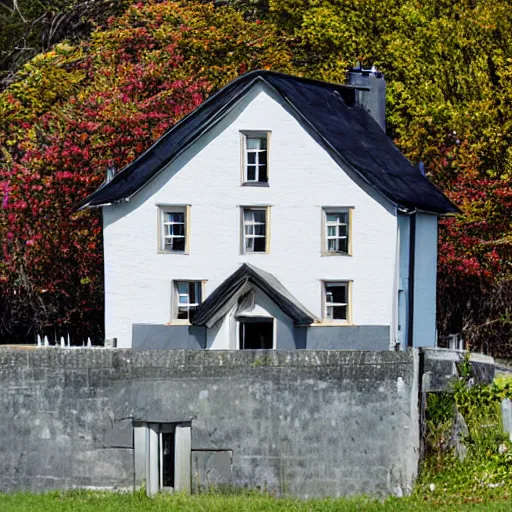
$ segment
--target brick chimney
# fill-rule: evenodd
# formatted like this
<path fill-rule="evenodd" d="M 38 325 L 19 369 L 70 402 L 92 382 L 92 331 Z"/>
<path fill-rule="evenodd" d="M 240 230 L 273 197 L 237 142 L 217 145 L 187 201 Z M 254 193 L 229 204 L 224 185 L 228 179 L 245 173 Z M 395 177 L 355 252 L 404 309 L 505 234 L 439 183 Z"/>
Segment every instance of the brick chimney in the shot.
<path fill-rule="evenodd" d="M 352 86 L 356 89 L 355 98 L 356 103 L 365 109 L 375 120 L 384 131 L 386 130 L 385 121 L 386 86 L 383 73 L 376 70 L 374 66 L 370 69 L 364 69 L 358 62 L 355 67 L 350 68 L 347 72 L 347 84 Z"/>

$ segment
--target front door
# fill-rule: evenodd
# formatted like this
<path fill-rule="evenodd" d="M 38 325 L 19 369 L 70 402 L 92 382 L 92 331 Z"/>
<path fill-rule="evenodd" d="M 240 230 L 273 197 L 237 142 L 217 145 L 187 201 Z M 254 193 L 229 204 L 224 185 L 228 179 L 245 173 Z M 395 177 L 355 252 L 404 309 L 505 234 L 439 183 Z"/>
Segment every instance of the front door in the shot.
<path fill-rule="evenodd" d="M 239 320 L 239 331 L 240 349 L 273 349 L 274 347 L 273 331 L 274 331 L 273 319 L 263 318 L 246 318 Z"/>

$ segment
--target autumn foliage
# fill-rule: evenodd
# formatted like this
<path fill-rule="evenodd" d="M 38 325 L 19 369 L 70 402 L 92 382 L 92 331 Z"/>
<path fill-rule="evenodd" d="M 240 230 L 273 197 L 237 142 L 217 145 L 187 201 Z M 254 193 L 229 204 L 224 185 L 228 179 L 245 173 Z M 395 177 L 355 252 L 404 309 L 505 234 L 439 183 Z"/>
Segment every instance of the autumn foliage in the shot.
<path fill-rule="evenodd" d="M 0 182 L 2 206 L 0 217 L 0 238 L 2 245 L 0 264 L 0 337 L 10 339 L 32 329 L 71 332 L 79 342 L 83 336 L 102 337 L 103 278 L 101 216 L 97 210 L 72 216 L 72 206 L 102 183 L 107 167 L 121 168 L 133 159 L 178 120 L 199 105 L 209 93 L 248 69 L 259 68 L 285 68 L 290 59 L 287 48 L 277 40 L 273 28 L 264 24 L 247 23 L 232 9 L 214 10 L 213 6 L 176 2 L 135 4 L 119 18 L 110 20 L 108 28 L 93 34 L 91 40 L 78 46 L 58 45 L 52 51 L 37 57 L 21 71 L 17 81 L 0 96 L 0 136 L 2 155 Z"/>
<path fill-rule="evenodd" d="M 9 339 L 40 328 L 55 328 L 102 337 L 103 280 L 102 275 L 101 220 L 97 210 L 71 215 L 72 206 L 102 183 L 107 167 L 121 168 L 217 88 L 249 69 L 266 68 L 342 83 L 346 67 L 358 60 L 384 70 L 388 87 L 388 133 L 413 163 L 423 161 L 430 177 L 464 211 L 460 217 L 443 219 L 440 228 L 438 306 L 440 335 L 462 330 L 473 346 L 502 356 L 512 355 L 512 149 L 512 11 L 504 0 L 463 1 L 417 0 L 286 0 L 232 1 L 233 6 L 214 7 L 199 0 L 180 1 L 146 1 L 135 4 L 79 45 L 62 43 L 31 61 L 20 71 L 15 82 L 0 95 L 0 239 L 3 245 L 0 260 L 0 338 Z"/>

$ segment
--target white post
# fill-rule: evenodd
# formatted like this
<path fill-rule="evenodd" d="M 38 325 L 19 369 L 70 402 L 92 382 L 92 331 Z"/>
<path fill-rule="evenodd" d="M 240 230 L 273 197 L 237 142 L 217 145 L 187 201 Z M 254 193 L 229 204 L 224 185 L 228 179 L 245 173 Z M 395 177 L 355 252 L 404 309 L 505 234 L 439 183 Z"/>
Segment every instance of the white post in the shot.
<path fill-rule="evenodd" d="M 160 478 L 159 473 L 159 443 L 158 424 L 149 424 L 147 430 L 146 455 L 146 492 L 147 496 L 151 497 L 157 494 L 159 490 L 159 482 Z"/>
<path fill-rule="evenodd" d="M 148 429 L 146 425 L 142 425 L 138 426 L 134 426 L 133 433 L 134 431 L 134 490 L 138 490 L 143 484 L 146 478 L 146 469 L 147 447 Z"/>
<path fill-rule="evenodd" d="M 509 399 L 504 399 L 501 404 L 502 415 L 503 427 L 504 431 L 508 433 L 511 441 L 512 441 L 512 401 Z"/>
<path fill-rule="evenodd" d="M 177 426 L 175 433 L 175 490 L 188 494 L 191 492 L 191 426 Z"/>
<path fill-rule="evenodd" d="M 37 334 L 37 345 L 39 348 L 42 344 L 41 338 L 39 334 Z"/>

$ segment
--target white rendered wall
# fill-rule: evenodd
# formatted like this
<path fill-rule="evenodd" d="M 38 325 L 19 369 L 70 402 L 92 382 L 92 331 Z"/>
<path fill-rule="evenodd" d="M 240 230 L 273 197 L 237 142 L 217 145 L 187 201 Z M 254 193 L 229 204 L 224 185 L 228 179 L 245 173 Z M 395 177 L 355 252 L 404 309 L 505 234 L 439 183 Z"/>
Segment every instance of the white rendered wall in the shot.
<path fill-rule="evenodd" d="M 250 93 L 215 127 L 172 163 L 128 202 L 103 208 L 104 232 L 106 305 L 105 324 L 107 338 L 117 338 L 119 347 L 131 347 L 132 323 L 167 324 L 171 319 L 171 281 L 176 280 L 206 280 L 206 296 L 244 262 L 249 262 L 275 275 L 302 304 L 318 317 L 322 316 L 321 280 L 353 280 L 352 312 L 354 325 L 391 325 L 393 310 L 397 223 L 393 205 L 371 189 L 352 180 L 310 136 L 276 96 L 257 84 Z M 240 130 L 270 130 L 269 187 L 241 187 Z M 157 204 L 190 204 L 190 255 L 157 253 Z M 353 256 L 321 256 L 322 206 L 353 207 Z M 240 255 L 240 205 L 271 205 L 270 254 Z"/>
<path fill-rule="evenodd" d="M 413 346 L 418 347 L 431 347 L 436 346 L 436 286 L 437 264 L 437 216 L 432 214 L 416 213 L 415 254 L 415 268 L 413 319 Z"/>

